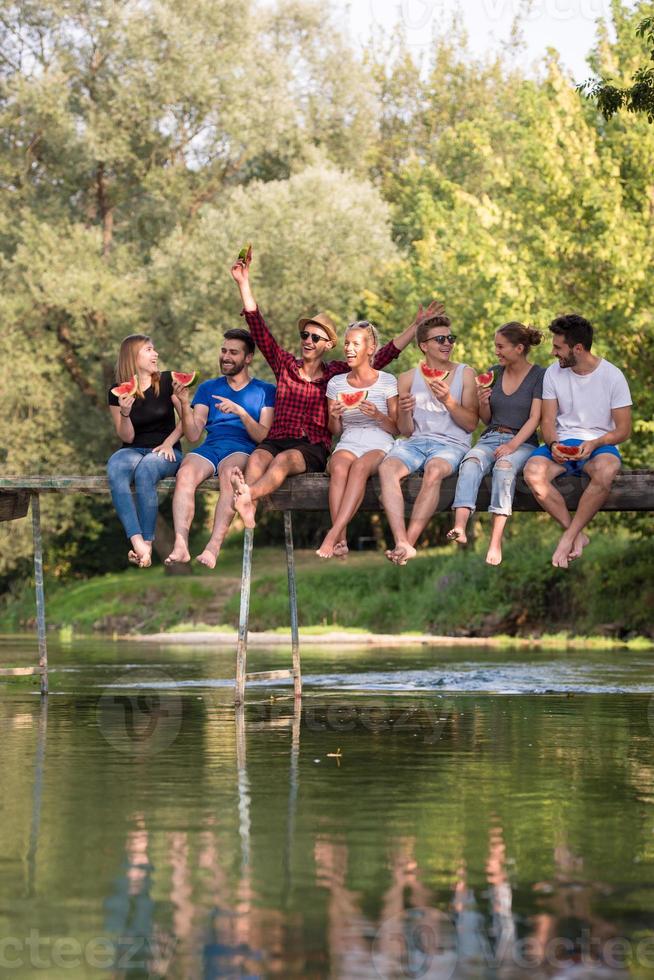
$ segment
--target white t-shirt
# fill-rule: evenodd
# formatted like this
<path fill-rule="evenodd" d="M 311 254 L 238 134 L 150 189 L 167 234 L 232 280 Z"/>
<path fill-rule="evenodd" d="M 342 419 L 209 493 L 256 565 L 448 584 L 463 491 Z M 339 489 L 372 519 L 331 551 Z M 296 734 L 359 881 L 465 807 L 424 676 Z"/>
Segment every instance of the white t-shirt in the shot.
<path fill-rule="evenodd" d="M 377 381 L 372 385 L 368 387 L 367 401 L 376 406 L 379 411 L 386 415 L 388 414 L 388 399 L 398 394 L 397 378 L 387 372 L 379 371 Z M 343 431 L 364 426 L 375 426 L 379 424 L 356 408 L 344 412 L 342 416 Z M 328 398 L 336 399 L 339 392 L 355 393 L 366 389 L 354 387 L 347 382 L 347 374 L 339 374 L 331 378 L 327 385 L 326 394 Z"/>
<path fill-rule="evenodd" d="M 605 359 L 601 359 L 595 370 L 589 374 L 579 375 L 571 368 L 561 368 L 557 361 L 549 366 L 545 373 L 543 383 L 543 399 L 556 399 L 558 404 L 556 422 L 557 438 L 589 440 L 600 437 L 614 429 L 615 425 L 611 414 L 612 410 L 630 406 L 632 402 L 628 385 L 622 371 Z"/>

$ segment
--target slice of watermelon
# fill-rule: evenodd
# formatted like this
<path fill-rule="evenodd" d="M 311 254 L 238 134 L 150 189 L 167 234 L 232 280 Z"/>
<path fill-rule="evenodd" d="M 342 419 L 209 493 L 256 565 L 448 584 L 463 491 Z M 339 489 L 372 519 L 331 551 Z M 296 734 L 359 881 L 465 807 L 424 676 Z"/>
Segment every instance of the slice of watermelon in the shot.
<path fill-rule="evenodd" d="M 581 449 L 581 445 L 568 445 L 561 443 L 556 443 L 554 447 L 560 454 L 570 459 L 576 458 L 580 455 Z"/>
<path fill-rule="evenodd" d="M 247 245 L 240 249 L 238 256 L 238 261 L 243 263 L 247 265 L 251 261 L 252 255 L 252 244 L 250 241 Z"/>
<path fill-rule="evenodd" d="M 477 375 L 475 379 L 477 386 L 481 388 L 491 388 L 495 381 L 495 372 L 491 370 L 487 372 Z"/>
<path fill-rule="evenodd" d="M 367 388 L 362 390 L 354 391 L 350 392 L 346 391 L 342 391 L 337 394 L 337 401 L 343 404 L 346 410 L 356 408 L 368 398 L 368 392 Z"/>
<path fill-rule="evenodd" d="M 178 372 L 172 371 L 171 374 L 173 382 L 176 382 L 183 387 L 189 387 L 195 384 L 199 378 L 199 373 L 195 371 L 188 373 Z"/>
<path fill-rule="evenodd" d="M 444 381 L 449 376 L 450 372 L 446 370 L 441 370 L 430 368 L 425 362 L 421 362 L 419 368 L 422 374 L 428 382 L 439 381 Z"/>
<path fill-rule="evenodd" d="M 138 380 L 135 374 L 131 379 L 116 386 L 111 389 L 111 393 L 117 397 L 126 396 L 130 397 L 136 394 L 138 387 Z"/>

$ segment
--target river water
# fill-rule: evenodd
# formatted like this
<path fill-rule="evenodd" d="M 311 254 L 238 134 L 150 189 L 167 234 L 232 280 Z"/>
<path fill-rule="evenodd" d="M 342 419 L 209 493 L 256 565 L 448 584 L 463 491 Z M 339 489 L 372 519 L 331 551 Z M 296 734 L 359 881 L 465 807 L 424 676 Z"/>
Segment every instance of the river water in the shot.
<path fill-rule="evenodd" d="M 42 703 L 31 678 L 0 684 L 2 800 L 0 826 L 0 975 L 19 978 L 156 977 L 181 978 L 502 978 L 654 977 L 654 656 L 623 651 L 511 652 L 470 649 L 305 649 L 303 655 L 305 694 L 300 709 L 281 683 L 250 685 L 244 711 L 232 707 L 233 651 L 81 640 L 52 646 L 51 695 Z M 0 641 L 0 661 L 13 665 L 29 662 L 35 651 L 32 639 Z M 283 666 L 287 650 L 251 651 L 249 669 Z"/>

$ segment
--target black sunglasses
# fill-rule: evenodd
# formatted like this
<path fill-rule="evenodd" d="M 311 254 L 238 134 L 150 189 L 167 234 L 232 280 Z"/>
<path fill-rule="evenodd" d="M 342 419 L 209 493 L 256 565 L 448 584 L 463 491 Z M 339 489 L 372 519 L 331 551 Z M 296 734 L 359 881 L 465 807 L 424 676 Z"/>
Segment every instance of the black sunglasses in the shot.
<path fill-rule="evenodd" d="M 320 341 L 327 341 L 330 339 L 324 336 L 309 332 L 309 331 L 304 330 L 300 332 L 300 336 L 302 340 L 307 340 L 309 337 L 314 343 L 318 343 Z"/>
<path fill-rule="evenodd" d="M 450 334 L 446 335 L 435 335 L 426 339 L 425 342 L 435 341 L 440 344 L 447 342 L 453 344 L 457 339 L 456 335 Z"/>

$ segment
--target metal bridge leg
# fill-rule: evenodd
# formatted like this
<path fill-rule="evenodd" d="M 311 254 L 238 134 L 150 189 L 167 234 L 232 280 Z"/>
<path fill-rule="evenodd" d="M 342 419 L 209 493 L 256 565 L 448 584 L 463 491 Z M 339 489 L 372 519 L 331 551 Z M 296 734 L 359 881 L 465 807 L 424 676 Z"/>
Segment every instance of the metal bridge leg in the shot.
<path fill-rule="evenodd" d="M 302 690 L 298 624 L 297 601 L 294 554 L 292 530 L 292 515 L 290 511 L 284 511 L 284 521 L 287 567 L 290 614 L 294 687 L 294 694 L 296 698 L 301 698 Z"/>
<path fill-rule="evenodd" d="M 37 628 L 41 695 L 48 695 L 48 659 L 46 637 L 45 601 L 44 595 L 42 542 L 40 512 L 40 502 L 38 493 L 34 493 L 31 498 L 32 521 L 34 556 L 35 589 L 37 622 Z"/>
<path fill-rule="evenodd" d="M 238 635 L 235 688 L 235 704 L 243 704 L 245 693 L 245 682 L 247 651 L 250 593 L 251 587 L 251 568 L 254 530 L 246 527 L 244 535 L 239 626 Z"/>

